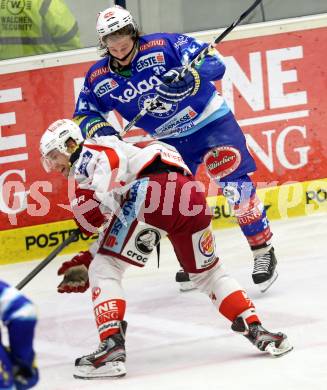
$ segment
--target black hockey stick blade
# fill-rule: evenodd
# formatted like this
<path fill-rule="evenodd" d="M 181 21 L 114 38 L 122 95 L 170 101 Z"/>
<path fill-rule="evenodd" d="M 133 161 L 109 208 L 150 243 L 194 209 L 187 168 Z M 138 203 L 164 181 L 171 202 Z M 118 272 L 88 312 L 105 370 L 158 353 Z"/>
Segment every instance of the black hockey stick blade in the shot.
<path fill-rule="evenodd" d="M 215 41 L 210 44 L 199 53 L 185 68 L 181 74 L 174 80 L 171 82 L 177 81 L 184 77 L 185 73 L 191 68 L 192 68 L 203 59 L 214 46 L 216 44 L 220 42 L 239 24 L 263 1 L 261 0 L 257 0 L 245 11 L 228 27 L 215 39 Z M 156 106 L 158 99 L 157 95 L 153 100 L 146 105 L 126 126 L 120 135 L 123 136 L 147 113 L 149 109 Z"/>
<path fill-rule="evenodd" d="M 77 240 L 78 236 L 80 232 L 77 228 L 57 247 L 40 263 L 25 277 L 17 284 L 16 289 L 20 290 L 27 284 L 44 268 L 66 247 L 72 242 Z"/>

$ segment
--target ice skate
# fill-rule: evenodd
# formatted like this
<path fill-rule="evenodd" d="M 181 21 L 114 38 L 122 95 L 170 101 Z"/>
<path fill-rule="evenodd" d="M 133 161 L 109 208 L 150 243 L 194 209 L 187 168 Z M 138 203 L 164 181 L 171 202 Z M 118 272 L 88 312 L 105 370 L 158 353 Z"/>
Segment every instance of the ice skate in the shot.
<path fill-rule="evenodd" d="M 281 332 L 275 333 L 270 332 L 263 328 L 262 325 L 257 322 L 253 323 L 249 325 L 244 321 L 242 317 L 237 317 L 234 321 L 231 327 L 233 331 L 243 334 L 247 339 L 261 351 L 268 352 L 271 356 L 276 357 L 280 357 L 290 352 L 294 348 L 290 344 L 288 340 L 286 335 Z"/>
<path fill-rule="evenodd" d="M 77 359 L 76 358 L 74 377 L 80 379 L 94 379 L 117 378 L 126 375 L 126 371 L 125 362 L 126 358 L 125 345 L 125 335 L 127 324 L 127 322 L 123 321 L 121 323 L 121 330 L 119 334 L 115 334 L 109 337 L 100 343 L 98 348 L 95 352 Z"/>
<path fill-rule="evenodd" d="M 179 288 L 181 292 L 189 291 L 195 289 L 197 289 L 196 288 L 193 282 L 190 280 L 189 275 L 189 274 L 182 269 L 176 273 L 176 277 L 175 279 L 178 284 L 179 282 Z"/>
<path fill-rule="evenodd" d="M 277 264 L 277 260 L 274 253 L 274 248 L 272 247 L 267 251 L 258 251 L 254 258 L 254 267 L 252 275 L 253 282 L 258 285 L 261 292 L 265 292 L 274 282 L 277 279 L 278 275 L 277 271 L 275 269 Z"/>

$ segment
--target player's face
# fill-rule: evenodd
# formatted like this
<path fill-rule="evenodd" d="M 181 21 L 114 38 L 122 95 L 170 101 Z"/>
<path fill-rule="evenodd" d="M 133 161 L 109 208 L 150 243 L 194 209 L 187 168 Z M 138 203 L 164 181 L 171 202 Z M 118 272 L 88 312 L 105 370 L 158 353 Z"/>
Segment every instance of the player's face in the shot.
<path fill-rule="evenodd" d="M 120 64 L 120 65 L 125 66 L 129 64 L 134 54 L 134 49 L 132 52 L 132 50 L 134 43 L 133 39 L 129 36 L 116 36 L 114 37 L 108 37 L 105 42 L 108 49 L 111 55 L 113 55 Z M 123 58 L 129 53 L 131 54 L 125 59 Z"/>
<path fill-rule="evenodd" d="M 46 162 L 48 166 L 49 171 L 60 172 L 63 176 L 67 177 L 69 176 L 70 166 L 69 157 L 66 155 L 60 152 L 56 149 L 55 149 L 51 151 L 46 155 Z"/>

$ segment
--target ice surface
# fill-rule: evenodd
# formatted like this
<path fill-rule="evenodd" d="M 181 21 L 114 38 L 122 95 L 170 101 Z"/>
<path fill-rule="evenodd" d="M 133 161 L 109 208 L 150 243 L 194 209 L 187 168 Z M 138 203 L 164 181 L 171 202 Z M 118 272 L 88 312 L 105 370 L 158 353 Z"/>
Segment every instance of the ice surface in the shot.
<path fill-rule="evenodd" d="M 218 252 L 225 265 L 244 287 L 254 302 L 264 325 L 269 330 L 285 332 L 294 346 L 294 351 L 278 360 L 258 351 L 244 338 L 231 332 L 229 322 L 218 314 L 208 298 L 196 291 L 180 293 L 174 280 L 178 265 L 168 240 L 162 242 L 160 268 L 157 269 L 155 256 L 144 269 L 129 267 L 124 283 L 128 305 L 126 319 L 129 324 L 127 332 L 127 376 L 121 379 L 89 381 L 77 380 L 72 377 L 74 358 L 94 351 L 98 343 L 89 290 L 86 294 L 56 294 L 56 286 L 59 280 L 55 272 L 61 262 L 69 257 L 58 257 L 22 290 L 38 306 L 39 318 L 35 347 L 37 352 L 41 378 L 36 390 L 82 390 L 86 389 L 145 390 L 205 390 L 284 389 L 304 390 L 327 389 L 327 214 L 272 222 L 273 240 L 278 261 L 279 277 L 273 286 L 263 295 L 251 282 L 252 257 L 245 240 L 238 228 L 216 232 Z M 16 285 L 38 262 L 25 263 L 1 266 L 1 278 Z"/>

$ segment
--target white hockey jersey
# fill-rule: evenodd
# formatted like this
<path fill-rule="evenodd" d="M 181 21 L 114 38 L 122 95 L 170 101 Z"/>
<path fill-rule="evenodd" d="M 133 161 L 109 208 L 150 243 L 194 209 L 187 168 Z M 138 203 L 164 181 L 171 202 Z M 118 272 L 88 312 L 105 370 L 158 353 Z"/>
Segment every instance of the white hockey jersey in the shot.
<path fill-rule="evenodd" d="M 74 177 L 79 187 L 93 190 L 98 200 L 113 213 L 118 206 L 117 202 L 120 197 L 126 193 L 145 168 L 149 166 L 158 156 L 162 162 L 175 167 L 180 167 L 184 174 L 191 175 L 190 171 L 179 154 L 174 147 L 158 141 L 154 142 L 143 148 L 127 143 L 114 136 L 106 136 L 93 139 L 88 139 L 84 144 L 78 160 L 74 166 Z"/>

